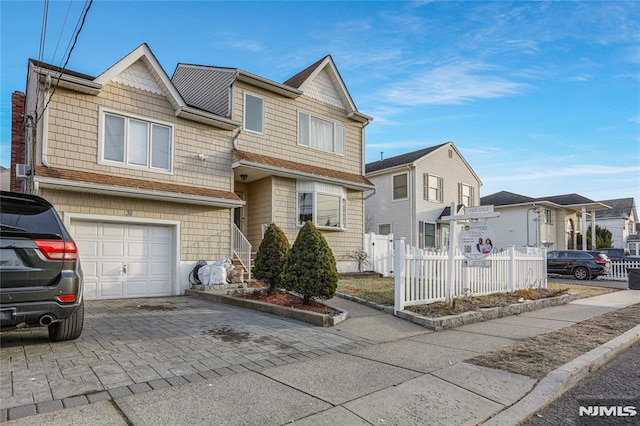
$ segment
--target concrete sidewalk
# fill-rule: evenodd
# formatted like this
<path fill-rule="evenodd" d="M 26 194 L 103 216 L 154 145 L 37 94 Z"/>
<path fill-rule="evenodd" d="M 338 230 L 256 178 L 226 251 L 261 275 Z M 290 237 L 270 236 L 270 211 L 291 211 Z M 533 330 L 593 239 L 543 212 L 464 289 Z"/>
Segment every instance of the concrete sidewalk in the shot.
<path fill-rule="evenodd" d="M 539 382 L 527 377 L 464 363 L 466 359 L 615 310 L 640 302 L 640 291 L 627 290 L 576 301 L 563 305 L 438 332 L 430 332 L 421 327 L 384 313 L 346 300 L 335 298 L 329 303 L 350 311 L 350 319 L 329 330 L 336 340 L 354 342 L 367 342 L 327 354 L 294 362 L 195 381 L 181 385 L 155 389 L 6 422 L 17 425 L 158 425 L 276 425 L 290 423 L 301 425 L 351 425 L 384 424 L 407 425 L 473 425 L 487 421 L 491 424 L 516 424 L 587 372 L 589 366 L 598 365 L 640 337 L 640 326 L 555 371 Z"/>

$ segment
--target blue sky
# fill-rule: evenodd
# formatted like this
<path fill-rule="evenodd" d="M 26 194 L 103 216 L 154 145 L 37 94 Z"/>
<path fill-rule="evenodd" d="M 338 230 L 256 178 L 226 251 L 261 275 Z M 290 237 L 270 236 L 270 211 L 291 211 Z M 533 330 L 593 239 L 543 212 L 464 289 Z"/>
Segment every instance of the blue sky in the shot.
<path fill-rule="evenodd" d="M 452 140 L 483 182 L 481 196 L 504 190 L 535 197 L 576 192 L 593 200 L 632 197 L 640 204 L 640 2 L 466 2 L 296 1 L 288 2 L 156 1 L 123 2 L 95 0 L 66 67 L 95 77 L 145 41 L 170 77 L 178 62 L 233 67 L 281 82 L 327 54 L 331 54 L 359 110 L 375 118 L 367 128 L 366 162 L 407 152 Z M 1 1 L 1 116 L 0 165 L 9 166 L 11 92 L 25 90 L 28 58 L 39 58 L 44 1 Z M 85 2 L 50 1 L 43 61 L 61 66 Z"/>

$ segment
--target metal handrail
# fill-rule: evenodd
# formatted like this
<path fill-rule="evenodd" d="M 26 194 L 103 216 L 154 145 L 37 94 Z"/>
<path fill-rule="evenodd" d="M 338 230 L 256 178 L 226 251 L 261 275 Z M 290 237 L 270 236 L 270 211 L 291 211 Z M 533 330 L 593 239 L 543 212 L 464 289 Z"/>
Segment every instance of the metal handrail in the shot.
<path fill-rule="evenodd" d="M 233 226 L 233 252 L 247 272 L 248 274 L 248 280 L 251 280 L 251 260 L 252 246 L 245 236 L 235 223 Z"/>

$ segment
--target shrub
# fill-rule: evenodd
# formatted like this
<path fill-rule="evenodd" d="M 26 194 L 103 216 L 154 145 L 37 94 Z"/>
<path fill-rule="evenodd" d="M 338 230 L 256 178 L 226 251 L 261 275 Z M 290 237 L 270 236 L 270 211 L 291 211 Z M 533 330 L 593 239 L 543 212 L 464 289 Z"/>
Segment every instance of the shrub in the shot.
<path fill-rule="evenodd" d="M 308 304 L 313 297 L 322 298 L 330 298 L 334 296 L 337 286 L 338 277 L 335 259 L 333 254 L 324 237 L 311 222 L 307 221 L 300 231 L 292 247 L 284 267 L 283 280 L 285 288 L 303 296 L 303 303 Z"/>
<path fill-rule="evenodd" d="M 282 286 L 282 274 L 284 265 L 290 249 L 290 244 L 285 234 L 276 224 L 272 223 L 268 227 L 256 255 L 254 271 L 254 277 L 265 282 L 269 285 L 269 291 L 272 292 L 276 288 Z"/>

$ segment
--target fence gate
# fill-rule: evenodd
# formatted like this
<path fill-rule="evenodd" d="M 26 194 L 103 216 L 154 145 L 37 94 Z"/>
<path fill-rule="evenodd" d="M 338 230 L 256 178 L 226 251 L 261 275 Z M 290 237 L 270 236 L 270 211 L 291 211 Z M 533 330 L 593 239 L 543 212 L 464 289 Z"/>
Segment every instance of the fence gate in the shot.
<path fill-rule="evenodd" d="M 367 271 L 373 271 L 381 274 L 386 277 L 393 275 L 393 234 L 383 235 L 379 235 L 372 233 L 367 233 L 365 236 L 365 250 L 368 254 L 367 263 L 363 269 Z"/>

